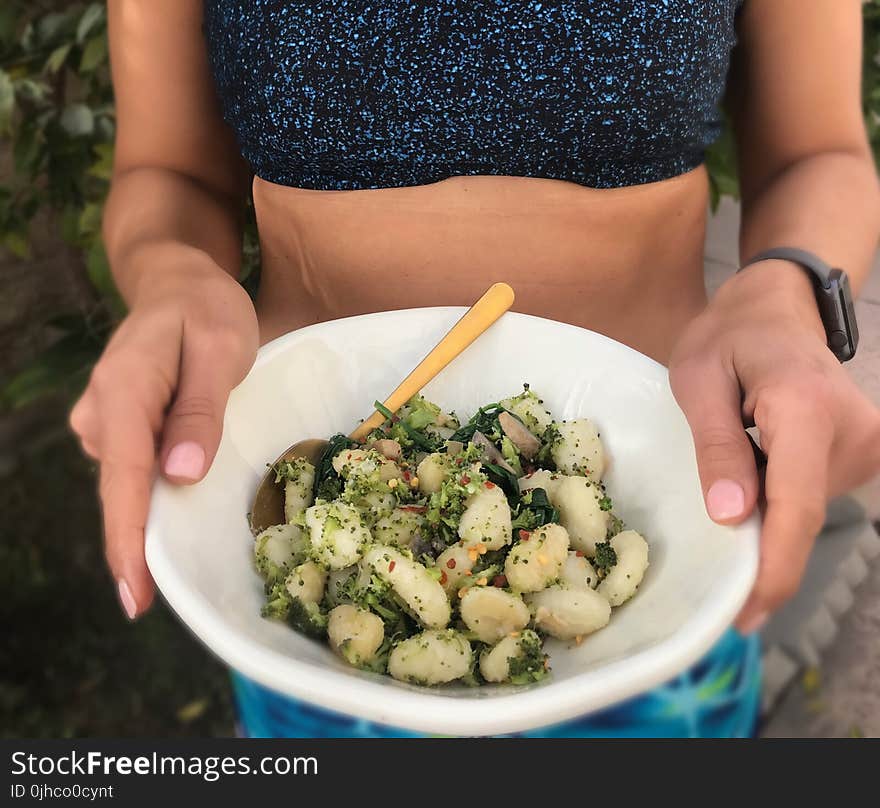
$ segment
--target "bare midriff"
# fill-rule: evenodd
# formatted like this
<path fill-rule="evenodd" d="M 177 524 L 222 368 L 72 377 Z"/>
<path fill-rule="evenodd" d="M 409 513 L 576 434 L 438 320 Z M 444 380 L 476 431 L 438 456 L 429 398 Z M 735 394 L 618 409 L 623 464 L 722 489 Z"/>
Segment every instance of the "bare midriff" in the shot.
<path fill-rule="evenodd" d="M 702 168 L 660 183 L 599 191 L 563 181 L 528 178 L 479 176 L 457 177 L 426 186 L 352 191 L 313 191 L 276 185 L 257 178 L 254 183 L 254 198 L 261 240 L 263 271 L 257 304 L 264 341 L 307 324 L 375 311 L 425 306 L 470 305 L 492 282 L 505 281 L 517 292 L 514 310 L 559 320 L 601 332 L 665 362 L 679 332 L 704 307 L 703 248 L 707 199 L 706 173 Z"/>

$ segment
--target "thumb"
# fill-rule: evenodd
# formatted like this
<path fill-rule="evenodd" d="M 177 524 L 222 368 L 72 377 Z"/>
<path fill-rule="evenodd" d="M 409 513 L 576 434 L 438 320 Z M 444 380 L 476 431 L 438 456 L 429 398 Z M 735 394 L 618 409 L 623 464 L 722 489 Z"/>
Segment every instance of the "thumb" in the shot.
<path fill-rule="evenodd" d="M 185 350 L 177 392 L 164 422 L 162 445 L 159 457 L 161 470 L 165 477 L 175 483 L 188 484 L 201 480 L 211 466 L 221 438 L 225 408 L 232 385 L 226 382 L 217 371 L 215 359 L 205 355 L 200 356 Z"/>
<path fill-rule="evenodd" d="M 699 473 L 707 512 L 713 521 L 723 524 L 737 524 L 749 516 L 754 509 L 758 495 L 759 486 L 753 446 L 744 427 L 741 412 L 741 393 L 738 380 L 716 362 L 688 362 L 670 370 L 670 382 L 675 396 L 687 419 L 693 434 Z"/>

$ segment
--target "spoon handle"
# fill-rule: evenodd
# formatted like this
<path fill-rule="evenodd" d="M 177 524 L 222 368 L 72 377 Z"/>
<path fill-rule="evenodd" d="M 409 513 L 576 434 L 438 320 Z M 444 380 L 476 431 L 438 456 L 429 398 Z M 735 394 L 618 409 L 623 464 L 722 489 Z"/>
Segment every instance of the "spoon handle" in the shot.
<path fill-rule="evenodd" d="M 462 317 L 421 362 L 387 398 L 383 405 L 394 413 L 426 385 L 506 312 L 514 302 L 514 291 L 507 283 L 494 283 L 484 294 Z M 360 441 L 386 419 L 380 412 L 375 412 L 349 435 L 352 440 Z"/>

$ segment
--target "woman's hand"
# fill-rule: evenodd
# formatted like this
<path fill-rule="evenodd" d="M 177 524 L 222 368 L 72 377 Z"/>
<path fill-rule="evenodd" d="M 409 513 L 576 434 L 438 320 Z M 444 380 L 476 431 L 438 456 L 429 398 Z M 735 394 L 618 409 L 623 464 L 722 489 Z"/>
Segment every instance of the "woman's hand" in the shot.
<path fill-rule="evenodd" d="M 757 425 L 767 461 L 764 485 L 766 504 L 761 541 L 761 557 L 757 582 L 736 623 L 744 634 L 759 629 L 770 613 L 796 592 L 814 540 L 823 524 L 828 498 L 849 490 L 880 472 L 880 411 L 862 394 L 828 348 L 809 279 L 801 268 L 787 262 L 767 261 L 749 267 L 726 282 L 704 312 L 687 329 L 675 347 L 670 363 L 670 383 L 692 429 L 707 512 L 714 521 L 724 524 L 741 523 L 755 508 L 759 494 L 759 479 L 753 450 L 743 426 Z"/>
<path fill-rule="evenodd" d="M 137 259 L 139 279 L 129 315 L 117 329 L 93 372 L 88 387 L 72 411 L 70 421 L 86 452 L 100 463 L 100 487 L 108 563 L 117 583 L 120 599 L 128 617 L 133 619 L 150 605 L 155 589 L 144 558 L 144 531 L 156 463 L 170 481 L 186 485 L 200 480 L 211 465 L 221 436 L 224 411 L 229 391 L 243 379 L 253 362 L 259 341 L 257 318 L 252 303 L 238 283 L 202 252 L 177 245 L 141 253 Z"/>

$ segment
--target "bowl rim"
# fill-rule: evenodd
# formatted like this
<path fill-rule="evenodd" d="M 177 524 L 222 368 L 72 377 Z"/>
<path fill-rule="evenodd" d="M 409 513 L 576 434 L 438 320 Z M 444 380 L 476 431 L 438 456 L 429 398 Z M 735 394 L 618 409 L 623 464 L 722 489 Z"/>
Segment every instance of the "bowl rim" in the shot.
<path fill-rule="evenodd" d="M 742 545 L 742 563 L 713 590 L 713 595 L 699 612 L 690 615 L 678 632 L 656 644 L 557 682 L 553 680 L 487 697 L 484 688 L 474 688 L 474 697 L 444 695 L 443 691 L 406 685 L 382 676 L 315 666 L 270 648 L 229 627 L 204 596 L 189 587 L 165 551 L 152 505 L 157 489 L 171 485 L 158 477 L 153 486 L 150 511 L 145 530 L 145 553 L 148 566 L 162 598 L 203 645 L 232 668 L 268 688 L 313 703 L 323 708 L 390 726 L 427 733 L 469 736 L 482 736 L 520 732 L 558 723 L 606 707 L 666 682 L 701 658 L 724 633 L 746 600 L 757 574 L 760 516 L 756 513 L 731 530 Z M 466 312 L 466 307 L 438 306 L 370 313 L 313 324 L 282 335 L 260 347 L 253 368 L 262 366 L 303 336 L 319 336 L 346 323 L 422 315 L 441 318 Z M 613 350 L 628 354 L 648 375 L 662 382 L 669 378 L 666 368 L 651 358 L 604 335 L 577 326 L 527 314 L 508 312 L 504 317 L 539 321 L 589 334 Z"/>

